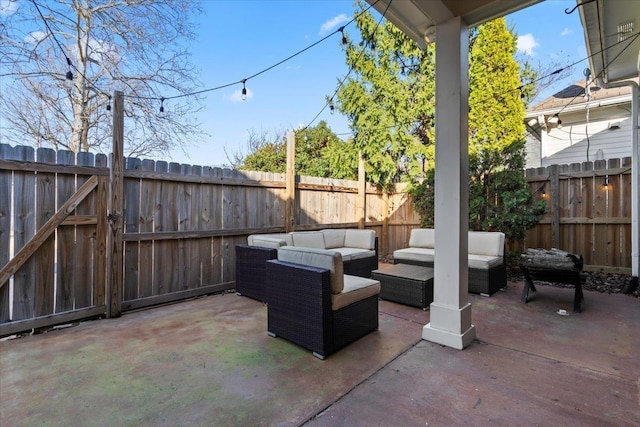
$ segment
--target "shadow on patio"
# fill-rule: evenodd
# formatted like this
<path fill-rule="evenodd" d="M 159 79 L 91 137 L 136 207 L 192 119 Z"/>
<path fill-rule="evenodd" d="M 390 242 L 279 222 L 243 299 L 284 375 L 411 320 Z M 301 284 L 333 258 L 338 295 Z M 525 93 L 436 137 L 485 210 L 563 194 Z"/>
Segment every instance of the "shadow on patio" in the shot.
<path fill-rule="evenodd" d="M 462 352 L 420 340 L 422 327 L 429 319 L 429 312 L 384 301 L 380 303 L 380 329 L 322 361 L 301 348 L 266 334 L 266 306 L 253 300 L 228 293 L 127 314 L 120 318 L 82 323 L 76 327 L 0 342 L 1 390 L 0 416 L 3 425 L 94 426 L 152 425 L 157 426 L 199 425 L 208 426 L 298 425 L 399 426 L 449 425 L 640 425 L 639 391 L 640 355 L 640 300 L 629 296 L 585 292 L 583 313 L 560 316 L 557 311 L 564 308 L 571 313 L 573 290 L 540 285 L 534 299 L 526 305 L 519 301 L 522 283 L 510 283 L 507 289 L 489 298 L 470 295 L 478 340 Z"/>

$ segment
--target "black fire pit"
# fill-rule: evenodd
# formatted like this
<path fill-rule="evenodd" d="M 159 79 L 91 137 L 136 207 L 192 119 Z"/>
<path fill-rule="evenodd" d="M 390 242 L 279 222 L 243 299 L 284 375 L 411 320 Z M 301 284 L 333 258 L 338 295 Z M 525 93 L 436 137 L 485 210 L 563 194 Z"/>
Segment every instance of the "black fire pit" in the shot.
<path fill-rule="evenodd" d="M 575 286 L 575 291 L 573 305 L 574 312 L 581 313 L 581 302 L 584 298 L 582 290 L 582 284 L 583 278 L 582 274 L 583 264 L 583 259 L 581 255 L 573 254 L 555 248 L 550 250 L 538 249 L 529 249 L 521 255 L 520 263 L 519 265 L 525 279 L 521 299 L 522 303 L 527 303 L 530 291 L 536 292 L 537 290 L 534 285 L 534 280 L 569 284 Z"/>

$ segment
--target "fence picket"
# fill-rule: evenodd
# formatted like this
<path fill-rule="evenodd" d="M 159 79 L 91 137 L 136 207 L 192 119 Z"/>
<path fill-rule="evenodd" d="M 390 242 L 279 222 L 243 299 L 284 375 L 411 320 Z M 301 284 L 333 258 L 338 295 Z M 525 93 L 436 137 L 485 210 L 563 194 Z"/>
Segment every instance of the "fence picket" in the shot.
<path fill-rule="evenodd" d="M 54 235 L 52 235 L 40 247 L 36 252 L 33 258 L 36 264 L 36 271 L 37 283 L 35 300 L 36 311 L 35 315 L 40 316 L 54 313 L 55 291 L 54 281 L 55 281 L 54 271 L 55 253 L 55 244 Z M 36 196 L 35 213 L 36 229 L 40 228 L 55 214 L 55 174 L 51 173 L 38 173 L 36 176 Z M 39 148 L 36 153 L 38 162 L 55 164 L 56 155 L 55 151 L 45 148 Z"/>
<path fill-rule="evenodd" d="M 139 291 L 139 242 L 130 242 L 124 242 L 124 282 L 123 301 L 138 299 Z M 136 178 L 124 178 L 123 188 L 124 194 L 124 233 L 139 231 L 140 193 L 140 179 Z M 125 162 L 125 168 L 128 170 L 140 170 L 142 161 L 137 158 L 127 158 Z"/>
<path fill-rule="evenodd" d="M 10 260 L 11 242 L 12 233 L 11 228 L 11 203 L 10 203 L 12 192 L 12 170 L 0 170 L 0 265 L 4 266 Z M 0 322 L 1 324 L 10 320 L 10 300 L 9 287 L 8 283 L 0 283 Z M 0 158 L 9 159 L 13 148 L 7 144 L 0 144 Z"/>
<path fill-rule="evenodd" d="M 140 232 L 154 232 L 154 219 L 156 211 L 156 193 L 159 192 L 159 181 L 151 179 L 142 179 L 141 187 L 139 214 L 140 218 L 139 229 Z M 149 240 L 139 242 L 139 269 L 138 273 L 139 287 L 139 297 L 142 298 L 154 295 L 154 282 L 153 269 L 154 265 L 153 254 L 153 241 Z M 145 159 L 142 162 L 142 171 L 155 172 L 155 161 Z"/>
<path fill-rule="evenodd" d="M 73 276 L 75 279 L 73 284 L 74 294 L 74 306 L 77 309 L 92 306 L 92 290 L 95 285 L 93 273 L 95 270 L 94 259 L 93 255 L 95 251 L 95 237 L 96 225 L 92 224 L 88 225 L 79 224 L 75 226 L 76 232 L 76 240 L 73 267 L 74 271 Z M 95 215 L 96 197 L 93 192 L 81 202 L 76 209 L 76 215 Z M 93 153 L 81 152 L 77 154 L 76 164 L 82 166 L 94 166 L 95 160 Z M 89 175 L 77 175 L 76 180 L 76 188 L 80 188 L 88 179 Z"/>
<path fill-rule="evenodd" d="M 71 311 L 74 307 L 74 274 L 75 234 L 75 230 L 73 225 L 61 225 L 57 231 L 57 236 L 58 242 L 57 246 L 56 295 L 56 312 Z M 56 185 L 57 201 L 56 210 L 68 199 L 75 193 L 75 174 L 66 174 L 58 173 L 56 179 Z M 75 153 L 68 151 L 57 151 L 57 164 L 62 165 L 75 165 Z"/>
<path fill-rule="evenodd" d="M 14 247 L 15 253 L 24 246 L 35 233 L 34 209 L 35 193 L 35 174 L 27 171 L 14 173 Z M 30 259 L 14 274 L 13 320 L 20 320 L 34 317 L 36 288 L 40 285 L 36 278 L 35 259 Z M 14 159 L 22 161 L 34 161 L 34 150 L 30 147 L 17 146 L 13 150 Z"/>

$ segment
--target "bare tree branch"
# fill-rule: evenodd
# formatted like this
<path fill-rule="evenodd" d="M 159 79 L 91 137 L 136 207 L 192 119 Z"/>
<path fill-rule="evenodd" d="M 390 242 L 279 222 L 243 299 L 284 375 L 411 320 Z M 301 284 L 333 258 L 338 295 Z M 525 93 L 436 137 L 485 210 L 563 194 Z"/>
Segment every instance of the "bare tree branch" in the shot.
<path fill-rule="evenodd" d="M 194 95 L 173 100 L 163 116 L 158 114 L 158 100 L 166 94 L 188 94 L 199 88 L 194 69 L 189 62 L 189 52 L 183 48 L 185 40 L 193 39 L 195 34 L 190 18 L 201 12 L 199 0 L 106 0 L 99 2 L 88 0 L 35 0 L 46 21 L 46 25 L 33 2 L 23 2 L 14 14 L 0 14 L 0 63 L 3 67 L 0 97 L 0 112 L 10 129 L 2 132 L 7 142 L 68 148 L 74 151 L 108 152 L 110 147 L 111 117 L 106 108 L 114 90 L 125 91 L 125 152 L 129 155 L 153 155 L 196 142 L 203 134 L 198 123 L 194 119 L 194 113 L 201 109 L 200 99 Z M 64 78 L 70 70 L 73 74 L 73 82 Z"/>

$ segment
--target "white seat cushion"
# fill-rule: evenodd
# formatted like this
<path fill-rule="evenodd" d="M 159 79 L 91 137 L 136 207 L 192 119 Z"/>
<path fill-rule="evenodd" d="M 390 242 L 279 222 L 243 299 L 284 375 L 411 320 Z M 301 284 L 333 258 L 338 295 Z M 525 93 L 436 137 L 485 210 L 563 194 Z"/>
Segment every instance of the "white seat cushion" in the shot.
<path fill-rule="evenodd" d="M 428 248 L 411 247 L 409 248 L 399 249 L 393 252 L 394 260 L 417 261 L 418 262 L 427 262 L 434 263 L 434 258 L 435 250 Z"/>
<path fill-rule="evenodd" d="M 277 249 L 287 244 L 285 239 L 275 238 L 270 237 L 266 236 L 253 236 L 249 244 L 252 246 L 264 247 L 269 248 L 273 248 Z"/>
<path fill-rule="evenodd" d="M 501 265 L 503 262 L 503 258 L 494 256 L 483 255 L 469 254 L 468 259 L 468 266 L 469 268 L 485 270 Z"/>
<path fill-rule="evenodd" d="M 380 290 L 380 283 L 376 280 L 349 275 L 344 275 L 344 288 L 342 292 L 331 296 L 332 304 L 332 309 L 334 311 L 366 298 L 379 294 Z"/>
<path fill-rule="evenodd" d="M 291 235 L 287 233 L 274 233 L 272 234 L 253 234 L 248 236 L 248 245 L 255 246 L 261 246 L 254 243 L 255 238 L 263 238 L 283 240 L 286 242 L 286 245 L 293 245 L 293 241 Z"/>
<path fill-rule="evenodd" d="M 371 257 L 375 257 L 375 251 L 373 250 L 360 249 L 356 248 L 338 247 L 331 250 L 337 251 L 341 253 L 343 262 L 359 259 L 367 258 Z"/>
<path fill-rule="evenodd" d="M 338 294 L 343 291 L 344 287 L 343 270 L 343 264 L 341 254 L 337 251 L 328 250 L 302 247 L 284 246 L 278 249 L 278 260 L 282 261 L 330 270 L 330 276 L 331 290 L 333 294 Z"/>

